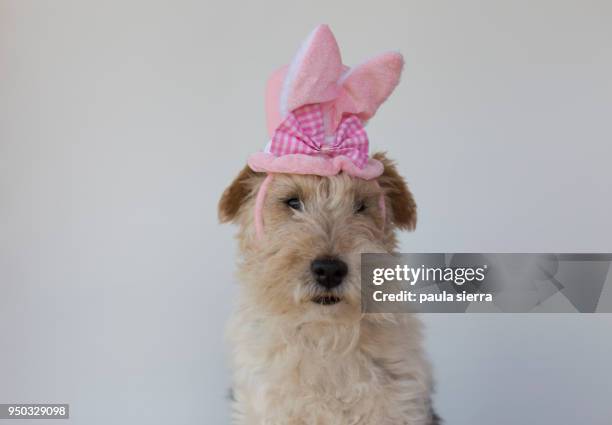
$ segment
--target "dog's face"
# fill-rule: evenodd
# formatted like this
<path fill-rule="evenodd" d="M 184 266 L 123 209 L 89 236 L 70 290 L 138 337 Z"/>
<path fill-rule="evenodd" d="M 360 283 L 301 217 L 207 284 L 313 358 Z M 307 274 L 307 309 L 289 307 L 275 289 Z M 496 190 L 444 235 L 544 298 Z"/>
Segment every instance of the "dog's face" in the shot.
<path fill-rule="evenodd" d="M 268 188 L 262 210 L 263 234 L 259 239 L 255 231 L 255 197 L 265 176 L 245 168 L 223 194 L 219 206 L 220 221 L 235 221 L 240 225 L 239 238 L 242 257 L 240 272 L 250 304 L 271 314 L 292 316 L 292 320 L 304 321 L 338 319 L 352 320 L 360 316 L 360 254 L 368 252 L 389 252 L 395 248 L 396 241 L 394 233 L 396 228 L 413 229 L 416 222 L 416 207 L 411 194 L 392 163 L 383 154 L 376 154 L 375 158 L 384 163 L 385 173 L 375 181 L 367 181 L 342 174 L 326 177 L 285 174 L 275 174 Z M 379 204 L 381 193 L 385 202 L 386 218 Z"/>

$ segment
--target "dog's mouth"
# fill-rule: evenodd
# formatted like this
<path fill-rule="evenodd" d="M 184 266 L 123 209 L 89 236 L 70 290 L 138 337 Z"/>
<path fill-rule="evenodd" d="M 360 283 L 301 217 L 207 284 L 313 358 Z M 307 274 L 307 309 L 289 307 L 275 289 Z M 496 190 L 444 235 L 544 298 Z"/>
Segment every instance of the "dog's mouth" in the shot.
<path fill-rule="evenodd" d="M 337 296 L 327 294 L 329 295 L 324 295 L 316 296 L 312 298 L 312 302 L 313 302 L 320 305 L 334 305 L 340 302 L 341 298 Z"/>

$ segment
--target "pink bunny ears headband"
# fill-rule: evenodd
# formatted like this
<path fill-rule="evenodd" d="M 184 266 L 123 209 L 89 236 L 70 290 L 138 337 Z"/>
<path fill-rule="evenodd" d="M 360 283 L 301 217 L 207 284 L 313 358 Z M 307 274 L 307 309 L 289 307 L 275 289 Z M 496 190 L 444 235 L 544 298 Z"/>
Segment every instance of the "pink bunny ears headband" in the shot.
<path fill-rule="evenodd" d="M 369 157 L 369 142 L 364 126 L 398 84 L 403 66 L 403 58 L 399 53 L 391 52 L 381 54 L 353 68 L 343 65 L 339 48 L 333 34 L 327 25 L 320 25 L 312 31 L 301 47 L 290 65 L 282 67 L 273 74 L 268 83 L 266 99 L 267 123 L 270 141 L 263 151 L 251 155 L 247 163 L 253 171 L 269 173 L 256 196 L 255 223 L 258 236 L 263 236 L 263 226 L 261 212 L 266 190 L 274 173 L 308 174 L 323 176 L 331 176 L 343 172 L 355 177 L 371 180 L 381 175 L 385 169 L 380 162 Z M 384 198 L 381 197 L 381 208 L 384 214 Z"/>

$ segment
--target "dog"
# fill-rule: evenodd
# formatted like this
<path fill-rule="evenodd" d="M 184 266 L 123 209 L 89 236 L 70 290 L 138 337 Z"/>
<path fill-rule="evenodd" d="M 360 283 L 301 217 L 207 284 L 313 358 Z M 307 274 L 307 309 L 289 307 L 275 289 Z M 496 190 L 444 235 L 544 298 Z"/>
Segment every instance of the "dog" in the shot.
<path fill-rule="evenodd" d="M 383 171 L 376 181 L 357 178 L 342 172 L 332 176 L 276 174 L 270 183 L 261 210 L 265 231 L 262 237 L 257 233 L 257 195 L 267 175 L 246 166 L 222 195 L 219 204 L 219 221 L 237 223 L 240 258 L 238 269 L 240 288 L 237 309 L 228 326 L 233 373 L 233 423 L 237 425 L 431 425 L 440 423 L 431 406 L 432 379 L 430 367 L 422 348 L 421 326 L 417 317 L 410 314 L 362 314 L 360 295 L 360 257 L 361 253 L 392 252 L 397 248 L 396 230 L 414 230 L 416 223 L 416 205 L 411 192 L 392 161 L 382 152 L 372 156 L 384 166 Z"/>

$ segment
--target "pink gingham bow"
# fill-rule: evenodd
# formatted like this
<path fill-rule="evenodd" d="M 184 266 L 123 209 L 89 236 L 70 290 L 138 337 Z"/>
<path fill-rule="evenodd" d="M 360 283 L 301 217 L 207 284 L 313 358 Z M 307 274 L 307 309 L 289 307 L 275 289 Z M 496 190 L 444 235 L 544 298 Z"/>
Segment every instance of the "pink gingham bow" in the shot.
<path fill-rule="evenodd" d="M 344 156 L 348 158 L 362 170 L 368 161 L 368 153 L 369 143 L 367 134 L 359 118 L 354 115 L 343 117 L 338 127 L 332 136 L 326 136 L 323 110 L 320 104 L 311 104 L 299 108 L 288 114 L 286 118 L 278 127 L 272 136 L 268 152 L 278 157 L 290 154 L 303 154 L 313 156 L 324 156 L 331 157 Z"/>

